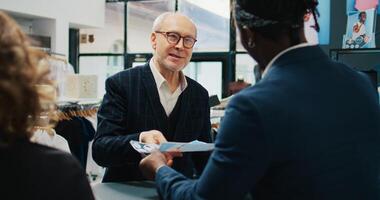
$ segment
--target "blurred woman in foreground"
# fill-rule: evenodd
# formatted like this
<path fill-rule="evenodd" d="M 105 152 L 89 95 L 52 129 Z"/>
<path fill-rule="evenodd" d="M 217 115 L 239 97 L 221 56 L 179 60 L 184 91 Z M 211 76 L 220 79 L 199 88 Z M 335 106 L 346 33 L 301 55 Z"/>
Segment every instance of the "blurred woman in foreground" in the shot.
<path fill-rule="evenodd" d="M 47 93 L 37 87 L 40 84 L 48 84 L 47 76 L 48 71 L 41 61 L 45 55 L 30 48 L 28 40 L 17 24 L 8 16 L 4 12 L 0 12 L 0 164 L 1 179 L 0 188 L 1 199 L 76 199 L 89 200 L 94 199 L 93 195 L 84 171 L 79 164 L 71 155 L 58 150 L 30 142 L 30 138 L 33 133 L 33 128 L 36 124 L 39 115 L 41 111 L 49 112 L 50 108 L 48 101 L 53 98 Z M 40 104 L 42 100 L 45 104 Z"/>

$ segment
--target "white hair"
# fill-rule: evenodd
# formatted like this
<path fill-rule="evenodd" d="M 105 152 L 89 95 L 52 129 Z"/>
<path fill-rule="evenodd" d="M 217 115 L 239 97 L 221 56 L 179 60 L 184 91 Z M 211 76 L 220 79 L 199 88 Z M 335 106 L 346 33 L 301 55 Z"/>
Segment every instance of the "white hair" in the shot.
<path fill-rule="evenodd" d="M 154 20 L 152 28 L 152 32 L 159 31 L 160 31 L 161 27 L 162 24 L 165 19 L 170 16 L 178 15 L 182 16 L 186 18 L 194 25 L 196 32 L 195 32 L 197 36 L 197 29 L 195 24 L 192 19 L 191 19 L 185 15 L 182 14 L 178 12 L 165 12 L 161 14 Z"/>

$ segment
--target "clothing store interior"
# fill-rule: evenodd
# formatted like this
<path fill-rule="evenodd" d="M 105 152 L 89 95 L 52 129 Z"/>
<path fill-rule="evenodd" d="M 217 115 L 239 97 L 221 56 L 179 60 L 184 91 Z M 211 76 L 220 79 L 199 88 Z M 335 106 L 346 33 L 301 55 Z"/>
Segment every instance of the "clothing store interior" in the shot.
<path fill-rule="evenodd" d="M 0 185 L 0 199 L 128 199 L 132 200 L 153 199 L 380 199 L 380 46 L 380 0 L 121 0 L 0 0 L 0 98 L 0 169 L 3 179 Z"/>

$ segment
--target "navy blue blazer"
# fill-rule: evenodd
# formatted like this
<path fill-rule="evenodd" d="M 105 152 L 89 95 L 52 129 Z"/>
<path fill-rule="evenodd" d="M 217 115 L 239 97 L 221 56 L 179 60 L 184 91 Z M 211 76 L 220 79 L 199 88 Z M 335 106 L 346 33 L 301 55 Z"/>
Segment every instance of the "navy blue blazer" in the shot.
<path fill-rule="evenodd" d="M 112 181 L 113 182 L 142 180 L 143 178 L 138 168 L 139 161 L 141 160 L 141 155 L 133 149 L 129 142 L 132 140 L 138 140 L 140 133 L 144 131 L 154 130 L 158 130 L 162 132 L 168 141 L 187 142 L 198 140 L 206 142 L 211 142 L 210 131 L 210 110 L 208 102 L 208 91 L 195 81 L 187 77 L 186 78 L 188 85 L 186 89 L 182 92 L 171 115 L 176 114 L 168 118 L 160 102 L 159 96 L 156 84 L 148 63 L 146 65 L 133 68 L 126 70 L 109 77 L 106 81 L 106 92 L 101 106 L 98 112 L 98 126 L 92 148 L 94 160 L 101 166 L 107 167 L 103 181 L 106 182 Z M 185 154 L 183 158 L 175 159 L 173 167 L 188 177 L 192 177 L 195 172 L 201 173 L 207 161 L 209 153 L 195 153 L 193 154 Z"/>
<path fill-rule="evenodd" d="M 292 50 L 279 57 L 263 79 L 256 85 L 244 90 L 234 97 L 229 104 L 216 139 L 215 148 L 202 175 L 198 181 L 190 181 L 167 166 L 159 168 L 156 178 L 159 192 L 164 199 L 241 199 L 249 192 L 254 199 L 273 200 L 331 200 L 371 200 L 380 199 L 380 108 L 371 84 L 366 77 L 343 64 L 335 62 L 328 58 L 318 46 L 311 46 Z"/>

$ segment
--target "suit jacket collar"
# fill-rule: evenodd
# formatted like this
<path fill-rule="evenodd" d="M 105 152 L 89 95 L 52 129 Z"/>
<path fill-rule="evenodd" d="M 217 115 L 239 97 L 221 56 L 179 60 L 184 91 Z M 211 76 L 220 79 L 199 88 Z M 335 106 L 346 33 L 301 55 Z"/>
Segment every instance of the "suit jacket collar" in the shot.
<path fill-rule="evenodd" d="M 160 101 L 159 96 L 154 78 L 148 62 L 144 65 L 142 69 L 143 71 L 142 76 L 143 84 L 145 88 L 145 92 L 147 93 L 148 99 L 152 108 L 154 117 L 158 126 L 161 130 L 164 130 L 163 124 L 165 124 L 167 119 L 166 113 Z"/>
<path fill-rule="evenodd" d="M 306 60 L 310 61 L 318 59 L 328 59 L 328 57 L 321 48 L 317 45 L 312 45 L 314 46 L 310 46 L 294 49 L 285 53 L 273 62 L 272 68 L 268 69 L 266 77 L 270 76 L 270 72 L 274 69 L 280 66 L 287 65 L 293 63 L 298 63 Z"/>
<path fill-rule="evenodd" d="M 191 102 L 190 98 L 192 91 L 189 80 L 187 80 L 188 84 L 189 84 L 184 91 L 180 94 L 181 106 L 179 112 L 179 119 L 178 119 L 175 131 L 174 138 L 175 141 L 188 141 L 191 136 L 191 135 L 185 134 L 190 132 L 183 129 L 186 129 L 183 127 L 190 119 Z"/>
<path fill-rule="evenodd" d="M 283 55 L 293 50 L 309 46 L 311 46 L 314 44 L 306 43 L 307 42 L 299 44 L 298 45 L 292 46 L 282 51 L 275 56 L 268 64 L 265 68 L 264 72 L 262 73 L 262 77 L 264 77 L 269 69 L 270 69 L 275 61 Z"/>

